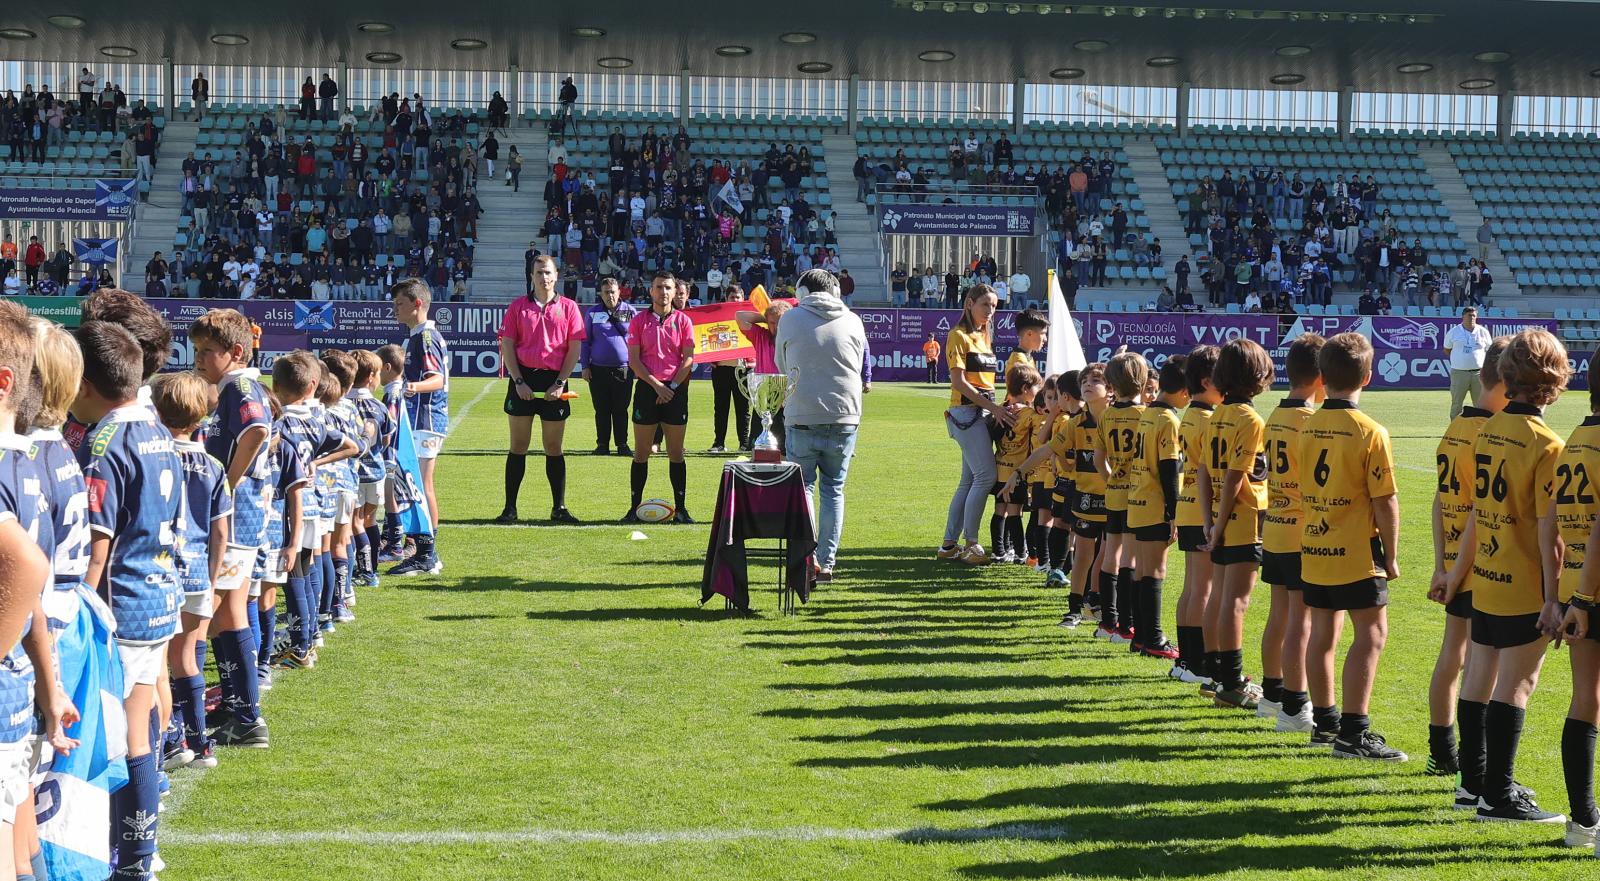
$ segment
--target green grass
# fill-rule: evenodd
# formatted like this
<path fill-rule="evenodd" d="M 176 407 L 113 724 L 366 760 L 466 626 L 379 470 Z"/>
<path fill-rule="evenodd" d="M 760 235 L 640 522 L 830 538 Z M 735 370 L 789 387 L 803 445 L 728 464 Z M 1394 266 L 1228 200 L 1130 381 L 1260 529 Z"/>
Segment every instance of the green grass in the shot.
<path fill-rule="evenodd" d="M 500 510 L 504 431 L 497 387 L 478 401 L 449 442 L 440 466 L 444 578 L 390 581 L 361 595 L 358 621 L 331 638 L 316 671 L 281 673 L 268 701 L 272 750 L 226 752 L 215 771 L 177 773 L 178 804 L 162 818 L 164 879 L 722 879 L 886 879 L 1129 878 L 1579 878 L 1596 871 L 1593 859 L 1553 847 L 1561 831 L 1477 824 L 1446 808 L 1453 784 L 1425 776 L 1427 687 L 1443 612 L 1426 600 L 1432 456 L 1448 403 L 1445 393 L 1372 393 L 1363 403 L 1394 435 L 1403 507 L 1402 579 L 1393 585 L 1391 636 L 1373 705 L 1376 725 L 1415 759 L 1391 768 L 1331 760 L 1252 716 L 1216 710 L 1164 675 L 1166 667 L 1055 626 L 1064 600 L 1019 566 L 972 572 L 932 561 L 958 458 L 940 423 L 944 392 L 916 385 L 874 390 L 852 472 L 840 579 L 786 620 L 769 589 L 758 594 L 753 618 L 697 605 L 706 527 L 647 527 L 648 541 L 631 541 L 623 527 L 503 529 L 482 525 Z M 1518 773 L 1552 809 L 1566 810 L 1557 745 L 1571 683 L 1565 656 L 1556 653 L 1530 709 Z M 367 833 L 505 833 L 525 830 L 631 832 L 782 830 L 782 835 L 707 842 L 362 842 Z M 571 509 L 584 519 L 615 519 L 627 506 L 628 467 L 622 459 L 570 456 Z M 706 519 L 721 457 L 691 458 L 691 510 Z M 690 449 L 710 446 L 709 389 L 696 384 Z M 805 827 L 885 832 L 880 840 L 800 840 Z M 1582 416 L 1581 394 L 1554 406 L 1549 420 L 1563 436 Z M 523 513 L 548 510 L 541 468 L 531 463 Z M 1247 668 L 1256 668 L 1265 595 L 1258 595 L 1247 633 Z M 587 449 L 593 436 L 584 399 L 567 435 L 571 450 Z M 483 382 L 457 381 L 452 398 L 458 411 L 478 394 Z M 652 494 L 668 495 L 665 462 L 654 460 Z M 349 834 L 352 840 L 295 840 L 295 833 Z M 221 844 L 221 834 L 285 837 Z M 1181 585 L 1180 554 L 1168 582 Z"/>

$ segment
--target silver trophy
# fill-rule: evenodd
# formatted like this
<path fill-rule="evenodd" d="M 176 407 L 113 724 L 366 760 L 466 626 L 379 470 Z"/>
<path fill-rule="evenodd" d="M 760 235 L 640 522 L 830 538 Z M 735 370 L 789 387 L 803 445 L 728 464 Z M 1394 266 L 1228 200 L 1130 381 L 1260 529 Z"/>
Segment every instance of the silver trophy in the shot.
<path fill-rule="evenodd" d="M 745 383 L 738 387 L 749 401 L 751 407 L 760 419 L 763 429 L 753 443 L 753 461 L 760 463 L 775 463 L 783 460 L 777 441 L 770 430 L 774 416 L 797 386 L 794 377 L 781 374 L 766 374 L 751 372 L 745 376 Z"/>

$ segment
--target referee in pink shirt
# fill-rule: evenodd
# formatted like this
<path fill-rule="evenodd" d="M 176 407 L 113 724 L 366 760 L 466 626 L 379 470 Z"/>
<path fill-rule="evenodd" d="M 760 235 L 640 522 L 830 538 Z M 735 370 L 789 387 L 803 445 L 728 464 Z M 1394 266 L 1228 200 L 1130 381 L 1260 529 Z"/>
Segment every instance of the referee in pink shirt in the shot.
<path fill-rule="evenodd" d="M 650 289 L 652 308 L 638 315 L 631 321 L 627 338 L 630 367 L 636 378 L 632 417 L 635 442 L 631 476 L 632 506 L 622 519 L 623 523 L 639 522 L 636 512 L 648 481 L 649 457 L 657 428 L 662 427 L 667 445 L 676 512 L 673 522 L 689 524 L 694 522 L 685 508 L 686 466 L 684 459 L 685 433 L 688 414 L 688 380 L 693 368 L 694 328 L 692 320 L 674 305 L 677 282 L 672 272 L 656 272 Z"/>
<path fill-rule="evenodd" d="M 564 429 L 572 407 L 561 397 L 567 390 L 567 381 L 578 361 L 586 331 L 578 304 L 560 294 L 557 287 L 559 272 L 552 256 L 537 256 L 532 267 L 532 291 L 509 305 L 498 339 L 502 362 L 511 380 L 503 407 L 509 419 L 510 448 L 505 465 L 505 505 L 496 523 L 509 524 L 518 522 L 517 501 L 525 472 L 534 416 L 541 418 L 545 468 L 552 495 L 551 522 L 570 524 L 579 522 L 565 507 L 566 470 L 563 449 Z"/>

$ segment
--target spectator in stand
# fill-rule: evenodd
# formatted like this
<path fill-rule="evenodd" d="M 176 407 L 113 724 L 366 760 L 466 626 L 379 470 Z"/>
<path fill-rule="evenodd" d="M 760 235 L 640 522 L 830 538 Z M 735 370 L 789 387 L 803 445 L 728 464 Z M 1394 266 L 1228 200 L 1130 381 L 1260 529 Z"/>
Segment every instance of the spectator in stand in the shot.
<path fill-rule="evenodd" d="M 30 236 L 29 243 L 24 253 L 24 263 L 27 285 L 30 289 L 36 286 L 39 280 L 40 268 L 46 260 L 45 250 L 37 236 Z"/>
<path fill-rule="evenodd" d="M 335 100 L 339 93 L 339 89 L 337 84 L 328 73 L 324 73 L 317 89 L 317 94 L 320 100 L 321 117 L 322 121 L 332 121 L 335 117 Z"/>

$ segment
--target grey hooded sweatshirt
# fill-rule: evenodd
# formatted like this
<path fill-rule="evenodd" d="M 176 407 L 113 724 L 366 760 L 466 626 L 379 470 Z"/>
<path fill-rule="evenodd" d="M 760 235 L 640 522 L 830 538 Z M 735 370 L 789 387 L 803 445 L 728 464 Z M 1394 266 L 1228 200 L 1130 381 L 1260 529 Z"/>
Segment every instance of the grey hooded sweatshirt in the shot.
<path fill-rule="evenodd" d="M 788 425 L 859 425 L 863 407 L 863 367 L 866 339 L 863 323 L 834 293 L 807 291 L 796 306 L 781 317 L 775 342 L 775 359 L 779 371 L 795 378 L 796 388 L 785 405 L 785 420 Z"/>

